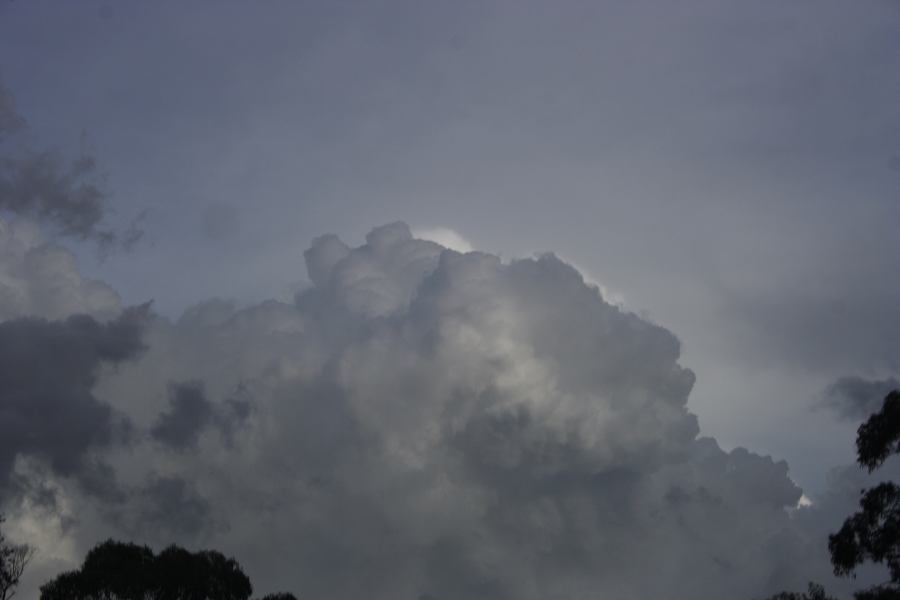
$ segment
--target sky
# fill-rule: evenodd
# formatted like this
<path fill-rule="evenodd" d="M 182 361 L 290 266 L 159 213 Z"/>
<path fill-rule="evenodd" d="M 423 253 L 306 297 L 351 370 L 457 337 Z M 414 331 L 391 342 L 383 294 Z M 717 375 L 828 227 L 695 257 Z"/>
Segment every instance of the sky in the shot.
<path fill-rule="evenodd" d="M 2 397 L 0 475 L 6 530 L 39 547 L 24 597 L 105 537 L 222 548 L 244 563 L 258 591 L 293 589 L 300 597 L 421 599 L 645 597 L 664 591 L 676 598 L 757 597 L 816 578 L 833 586 L 823 539 L 853 509 L 862 475 L 853 468 L 855 429 L 900 377 L 900 5 L 894 0 L 491 2 L 59 2 L 0 0 L 0 348 Z"/>

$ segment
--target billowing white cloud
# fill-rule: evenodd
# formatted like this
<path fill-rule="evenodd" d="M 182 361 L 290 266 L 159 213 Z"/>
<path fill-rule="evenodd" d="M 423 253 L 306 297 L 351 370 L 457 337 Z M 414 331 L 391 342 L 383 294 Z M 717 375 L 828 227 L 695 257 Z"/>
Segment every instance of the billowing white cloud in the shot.
<path fill-rule="evenodd" d="M 789 515 L 803 498 L 784 464 L 739 448 L 726 453 L 713 439 L 700 437 L 696 417 L 685 408 L 695 375 L 679 363 L 679 341 L 671 332 L 609 303 L 574 268 L 552 255 L 506 262 L 484 252 L 461 253 L 413 236 L 404 223 L 373 229 L 362 246 L 353 249 L 334 236 L 319 237 L 305 255 L 312 286 L 290 304 L 271 301 L 240 310 L 221 300 L 197 305 L 175 323 L 158 317 L 146 324 L 143 357 L 108 370 L 93 392 L 99 400 L 127 416 L 135 431 L 129 451 L 103 455 L 122 493 L 101 501 L 75 479 L 54 477 L 74 521 L 58 534 L 83 549 L 108 536 L 125 536 L 144 542 L 213 546 L 239 557 L 260 590 L 291 589 L 300 597 L 357 598 L 620 599 L 663 597 L 674 599 L 755 598 L 829 574 L 824 545 L 812 542 Z M 190 423 L 175 424 L 179 414 L 191 415 Z"/>

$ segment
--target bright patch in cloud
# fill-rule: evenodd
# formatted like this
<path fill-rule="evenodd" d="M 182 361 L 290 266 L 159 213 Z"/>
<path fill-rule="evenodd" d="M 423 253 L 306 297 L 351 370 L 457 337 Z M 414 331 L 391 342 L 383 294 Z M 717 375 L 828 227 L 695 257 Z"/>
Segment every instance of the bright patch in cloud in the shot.
<path fill-rule="evenodd" d="M 437 227 L 433 228 L 415 229 L 411 232 L 415 238 L 431 241 L 458 252 L 463 253 L 471 252 L 473 249 L 471 242 L 455 231 L 446 227 Z"/>

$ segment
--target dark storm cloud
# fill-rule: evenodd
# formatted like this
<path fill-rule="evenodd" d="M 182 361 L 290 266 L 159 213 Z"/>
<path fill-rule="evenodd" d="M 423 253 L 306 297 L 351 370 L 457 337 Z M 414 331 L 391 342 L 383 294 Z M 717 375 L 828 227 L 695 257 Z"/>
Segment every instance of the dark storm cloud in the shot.
<path fill-rule="evenodd" d="M 206 534 L 214 525 L 211 516 L 212 512 L 209 501 L 198 493 L 190 483 L 178 477 L 159 476 L 151 478 L 143 487 L 136 491 L 136 526 L 143 536 L 150 535 L 168 544 L 173 538 L 197 540 Z"/>
<path fill-rule="evenodd" d="M 151 432 L 152 438 L 176 450 L 184 450 L 194 445 L 201 430 L 207 426 L 213 417 L 213 406 L 207 398 L 202 384 L 198 382 L 185 382 L 171 385 L 169 391 L 169 401 L 170 407 L 168 412 L 161 414 Z"/>
<path fill-rule="evenodd" d="M 194 448 L 201 433 L 209 427 L 215 427 L 228 439 L 232 438 L 238 428 L 249 416 L 251 409 L 250 403 L 244 399 L 231 398 L 218 405 L 208 400 L 203 382 L 193 381 L 169 384 L 169 409 L 160 415 L 150 432 L 153 439 L 176 451 L 184 451 Z"/>
<path fill-rule="evenodd" d="M 96 176 L 96 164 L 94 158 L 82 156 L 69 163 L 55 150 L 12 157 L 4 157 L 0 167 L 0 208 L 18 215 L 34 217 L 56 225 L 62 234 L 84 239 L 95 238 L 104 245 L 113 242 L 113 233 L 98 230 L 99 225 L 104 213 L 105 194 L 100 188 Z"/>
<path fill-rule="evenodd" d="M 246 397 L 239 389 L 235 397 L 228 398 L 219 406 L 216 412 L 214 423 L 223 437 L 223 440 L 230 445 L 234 442 L 236 436 L 247 423 L 254 411 L 252 400 Z"/>
<path fill-rule="evenodd" d="M 0 413 L 0 482 L 5 486 L 10 477 L 16 457 L 34 457 L 46 462 L 54 472 L 64 476 L 75 476 L 88 488 L 100 491 L 110 480 L 110 474 L 103 465 L 90 463 L 89 452 L 111 445 L 118 435 L 128 431 L 128 423 L 107 404 L 98 400 L 93 392 L 101 367 L 135 359 L 144 349 L 142 334 L 147 317 L 148 306 L 126 309 L 119 317 L 105 324 L 85 315 L 70 317 L 63 321 L 50 321 L 38 318 L 19 318 L 0 323 L 0 393 L 3 409 Z"/>
<path fill-rule="evenodd" d="M 108 198 L 94 157 L 85 151 L 75 158 L 67 158 L 58 150 L 34 150 L 20 144 L 13 148 L 11 143 L 0 145 L 0 210 L 48 223 L 62 235 L 95 242 L 104 251 L 117 247 L 130 248 L 143 236 L 136 219 L 126 230 L 118 231 L 104 225 L 109 212 Z M 0 82 L 0 143 L 4 142 L 4 135 L 24 129 L 25 123 L 15 110 L 13 99 Z"/>
<path fill-rule="evenodd" d="M 900 389 L 900 381 L 892 377 L 880 380 L 865 379 L 857 376 L 846 376 L 838 379 L 826 388 L 821 405 L 833 410 L 840 418 L 850 420 L 863 420 L 881 408 L 885 397 L 892 391 Z"/>

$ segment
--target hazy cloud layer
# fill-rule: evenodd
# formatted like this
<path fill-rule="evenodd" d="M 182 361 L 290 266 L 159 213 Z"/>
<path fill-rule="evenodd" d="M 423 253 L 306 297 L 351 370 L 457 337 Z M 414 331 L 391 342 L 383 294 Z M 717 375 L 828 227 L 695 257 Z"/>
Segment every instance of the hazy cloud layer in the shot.
<path fill-rule="evenodd" d="M 25 120 L 17 113 L 13 97 L 0 81 L 0 211 L 35 219 L 49 224 L 62 235 L 95 242 L 104 251 L 118 246 L 127 248 L 133 246 L 140 238 L 142 233 L 135 222 L 125 230 L 117 231 L 104 224 L 109 211 L 107 198 L 95 158 L 86 152 L 70 160 L 57 150 L 34 150 L 23 144 L 3 143 L 8 134 L 25 129 Z"/>
<path fill-rule="evenodd" d="M 8 134 L 18 132 L 25 127 L 25 120 L 17 111 L 14 97 L 0 81 L 0 143 Z"/>
<path fill-rule="evenodd" d="M 310 597 L 544 599 L 668 597 L 673 599 L 756 598 L 778 589 L 802 587 L 808 578 L 830 578 L 819 521 L 790 518 L 802 492 L 789 478 L 787 464 L 740 448 L 727 452 L 700 434 L 696 417 L 685 408 L 695 375 L 679 365 L 679 341 L 668 331 L 610 304 L 570 266 L 551 255 L 507 262 L 485 253 L 461 254 L 413 237 L 405 224 L 397 223 L 372 230 L 363 246 L 352 248 L 333 235 L 318 238 L 304 255 L 314 285 L 290 304 L 271 301 L 240 310 L 221 300 L 198 305 L 174 323 L 156 317 L 146 324 L 147 353 L 107 374 L 93 392 L 151 434 L 124 453 L 104 456 L 125 493 L 105 503 L 86 499 L 83 492 L 54 480 L 75 523 L 66 534 L 47 532 L 49 539 L 77 539 L 80 549 L 107 535 L 126 535 L 141 541 L 212 545 L 238 555 L 264 589 L 286 588 Z M 202 435 L 216 428 L 225 435 Z"/>

